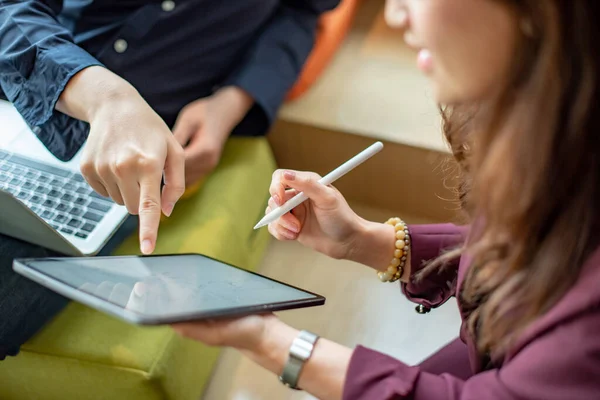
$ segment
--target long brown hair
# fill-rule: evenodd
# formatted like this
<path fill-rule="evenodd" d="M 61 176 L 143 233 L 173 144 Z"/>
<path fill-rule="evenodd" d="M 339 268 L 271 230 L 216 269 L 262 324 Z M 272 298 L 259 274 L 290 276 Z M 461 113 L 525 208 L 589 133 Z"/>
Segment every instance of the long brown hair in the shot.
<path fill-rule="evenodd" d="M 463 310 L 468 314 L 467 323 L 481 353 L 504 354 L 528 325 L 555 304 L 574 283 L 591 251 L 598 245 L 600 213 L 600 27 L 600 0 L 493 0 L 504 2 L 515 10 L 521 22 L 520 40 L 509 85 L 493 105 L 483 104 L 447 107 L 443 110 L 444 132 L 461 172 L 459 191 L 462 204 L 476 226 L 472 226 L 472 239 L 461 251 L 474 259 L 460 294 Z"/>

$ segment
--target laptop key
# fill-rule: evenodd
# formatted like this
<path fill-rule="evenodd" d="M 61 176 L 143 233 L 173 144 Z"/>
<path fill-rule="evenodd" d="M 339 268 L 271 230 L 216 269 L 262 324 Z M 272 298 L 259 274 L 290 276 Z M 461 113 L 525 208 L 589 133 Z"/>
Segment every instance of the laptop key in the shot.
<path fill-rule="evenodd" d="M 39 214 L 41 210 L 38 206 L 33 206 L 30 208 L 34 213 Z"/>
<path fill-rule="evenodd" d="M 92 190 L 90 194 L 89 195 L 94 198 L 96 199 L 103 200 L 103 201 L 113 203 L 113 202 L 110 198 L 106 197 L 103 196 Z"/>
<path fill-rule="evenodd" d="M 34 194 L 29 200 L 31 203 L 36 204 L 40 204 L 43 200 L 44 199 L 40 196 Z"/>
<path fill-rule="evenodd" d="M 63 185 L 63 189 L 67 191 L 73 191 L 77 188 L 76 187 L 73 183 L 69 182 L 67 182 Z"/>
<path fill-rule="evenodd" d="M 61 192 L 57 191 L 56 189 L 52 189 L 48 194 L 49 197 L 57 198 L 58 197 L 61 195 Z"/>
<path fill-rule="evenodd" d="M 9 183 L 10 185 L 17 186 L 21 183 L 21 180 L 20 179 L 15 177 L 14 179 L 13 177 Z"/>
<path fill-rule="evenodd" d="M 7 182 L 9 179 L 9 177 L 5 175 L 0 175 L 0 183 L 5 182 Z"/>
<path fill-rule="evenodd" d="M 68 219 L 69 218 L 64 215 L 60 214 L 58 214 L 54 219 L 55 222 L 59 224 L 63 224 L 67 222 Z"/>
<path fill-rule="evenodd" d="M 56 206 L 56 210 L 60 212 L 66 212 L 69 208 L 68 204 L 60 203 Z"/>
<path fill-rule="evenodd" d="M 72 180 L 74 180 L 78 182 L 85 182 L 85 180 L 81 174 L 77 174 L 77 173 L 72 176 Z"/>
<path fill-rule="evenodd" d="M 49 199 L 46 199 L 42 205 L 47 208 L 54 208 L 56 204 L 53 200 Z"/>
<path fill-rule="evenodd" d="M 45 219 L 51 219 L 53 217 L 54 213 L 48 210 L 44 210 L 41 215 L 42 218 Z"/>
<path fill-rule="evenodd" d="M 41 171 L 62 177 L 69 177 L 71 173 L 65 169 L 59 168 L 46 164 L 35 161 L 34 160 L 16 155 L 13 154 L 10 161 L 23 166 L 32 168 Z"/>
<path fill-rule="evenodd" d="M 16 196 L 18 192 L 19 191 L 15 188 L 11 187 L 7 187 L 5 190 L 12 195 Z"/>
<path fill-rule="evenodd" d="M 88 202 L 89 200 L 82 197 L 78 197 L 74 202 L 75 204 L 81 206 L 85 206 Z"/>
<path fill-rule="evenodd" d="M 78 232 L 74 235 L 82 239 L 87 239 L 88 236 L 89 235 L 83 232 Z"/>
<path fill-rule="evenodd" d="M 12 170 L 13 175 L 19 176 L 23 176 L 25 173 L 25 169 L 21 168 L 22 167 L 15 166 Z"/>
<path fill-rule="evenodd" d="M 51 227 L 56 230 L 59 230 L 60 227 L 59 226 L 54 224 L 50 224 Z"/>
<path fill-rule="evenodd" d="M 21 200 L 26 200 L 30 195 L 31 194 L 25 191 L 21 191 L 17 194 L 17 198 L 19 198 Z"/>
<path fill-rule="evenodd" d="M 61 232 L 68 234 L 73 234 L 73 230 L 69 228 L 65 227 L 64 226 L 61 230 Z"/>
<path fill-rule="evenodd" d="M 69 212 L 69 214 L 75 216 L 79 216 L 83 214 L 83 209 L 78 207 L 73 207 Z"/>
<path fill-rule="evenodd" d="M 36 180 L 40 183 L 48 183 L 51 179 L 48 175 L 42 174 Z"/>
<path fill-rule="evenodd" d="M 90 188 L 82 186 L 81 186 L 77 188 L 76 193 L 79 194 L 85 195 L 89 195 L 92 191 Z"/>
<path fill-rule="evenodd" d="M 25 173 L 25 178 L 30 179 L 36 179 L 38 175 L 38 173 L 34 171 L 28 170 L 26 174 Z"/>
<path fill-rule="evenodd" d="M 75 197 L 73 195 L 66 193 L 61 197 L 61 201 L 67 202 L 71 202 L 73 201 Z"/>
<path fill-rule="evenodd" d="M 40 185 L 36 187 L 35 192 L 39 194 L 45 194 L 49 192 L 49 188 L 45 187 L 47 186 Z"/>
<path fill-rule="evenodd" d="M 81 227 L 81 231 L 84 231 L 88 233 L 92 232 L 96 226 L 97 225 L 95 225 L 91 223 L 87 222 Z"/>
<path fill-rule="evenodd" d="M 111 206 L 105 204 L 101 204 L 101 203 L 97 201 L 93 201 L 92 203 L 88 205 L 88 209 L 96 210 L 101 212 L 104 213 L 108 212 L 111 208 Z"/>
<path fill-rule="evenodd" d="M 0 171 L 4 171 L 5 172 L 9 171 L 12 167 L 10 164 L 1 164 L 0 167 Z"/>
<path fill-rule="evenodd" d="M 87 211 L 83 216 L 84 219 L 89 220 L 95 222 L 99 222 L 102 220 L 103 216 L 97 214 L 90 211 Z"/>
<path fill-rule="evenodd" d="M 9 155 L 8 153 L 2 150 L 0 150 L 0 160 L 7 158 Z"/>
<path fill-rule="evenodd" d="M 70 227 L 74 228 L 78 228 L 82 223 L 82 221 L 74 218 L 72 218 L 68 223 L 67 225 Z"/>
<path fill-rule="evenodd" d="M 28 180 L 22 184 L 22 188 L 28 190 L 32 190 L 37 186 L 34 183 Z"/>

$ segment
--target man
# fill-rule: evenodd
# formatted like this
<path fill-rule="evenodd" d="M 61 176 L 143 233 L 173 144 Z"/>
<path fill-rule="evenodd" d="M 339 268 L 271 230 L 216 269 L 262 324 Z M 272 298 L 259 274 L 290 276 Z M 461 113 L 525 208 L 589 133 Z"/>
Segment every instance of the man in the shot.
<path fill-rule="evenodd" d="M 267 131 L 289 88 L 293 85 L 312 47 L 319 14 L 335 7 L 340 0 L 253 0 L 219 1 L 202 0 L 126 1 L 96 0 L 0 0 L 0 87 L 41 141 L 58 159 L 69 160 L 87 139 L 81 163 L 82 174 L 97 192 L 125 205 L 131 214 L 139 215 L 141 251 L 148 255 L 154 249 L 161 212 L 169 216 L 186 186 L 196 182 L 216 166 L 225 142 L 229 134 L 260 135 Z M 0 352 L 10 353 L 62 307 L 63 300 L 47 301 L 53 295 L 11 274 L 10 267 L 13 257 L 46 255 L 47 251 L 0 235 L 0 330 Z M 1 311 L 13 308 L 19 284 L 38 294 L 19 297 L 19 310 L 35 309 L 34 301 L 46 306 L 33 322 L 12 314 L 8 320 Z"/>

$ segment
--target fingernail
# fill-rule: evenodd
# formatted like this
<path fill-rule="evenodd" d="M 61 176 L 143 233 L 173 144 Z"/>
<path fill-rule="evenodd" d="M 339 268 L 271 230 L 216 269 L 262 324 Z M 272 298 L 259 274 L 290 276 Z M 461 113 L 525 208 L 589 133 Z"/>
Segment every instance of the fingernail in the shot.
<path fill-rule="evenodd" d="M 175 204 L 176 203 L 168 203 L 165 208 L 165 215 L 168 217 L 170 217 L 173 211 Z"/>
<path fill-rule="evenodd" d="M 274 202 L 279 206 L 281 204 L 281 200 L 279 196 L 278 195 L 274 195 L 273 198 Z"/>
<path fill-rule="evenodd" d="M 285 227 L 289 230 L 295 233 L 299 233 L 300 228 L 293 224 L 286 224 Z"/>
<path fill-rule="evenodd" d="M 141 245 L 141 250 L 143 254 L 150 254 L 152 251 L 152 244 L 150 240 L 144 240 Z"/>
<path fill-rule="evenodd" d="M 289 180 L 293 180 L 295 179 L 296 175 L 294 171 L 285 171 L 284 174 L 284 178 Z"/>
<path fill-rule="evenodd" d="M 292 240 L 296 239 L 296 233 L 293 232 L 289 230 L 285 230 L 287 231 L 284 231 L 284 236 L 288 239 Z"/>

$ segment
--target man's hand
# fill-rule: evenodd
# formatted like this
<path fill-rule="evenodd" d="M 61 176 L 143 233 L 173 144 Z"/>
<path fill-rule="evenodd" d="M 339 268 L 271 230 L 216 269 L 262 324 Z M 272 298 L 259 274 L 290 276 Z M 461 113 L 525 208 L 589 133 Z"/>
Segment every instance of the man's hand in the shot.
<path fill-rule="evenodd" d="M 191 186 L 213 170 L 219 162 L 224 145 L 231 132 L 247 113 L 253 103 L 252 98 L 239 88 L 227 87 L 220 90 L 210 97 L 198 100 L 189 104 L 181 110 L 173 130 L 176 140 L 184 147 L 185 161 L 185 178 L 186 186 Z"/>
<path fill-rule="evenodd" d="M 90 67 L 81 71 L 70 80 L 57 104 L 57 110 L 90 123 L 90 132 L 81 161 L 81 171 L 92 188 L 102 195 L 109 196 L 118 204 L 125 205 L 131 214 L 139 214 L 141 251 L 146 255 L 154 251 L 161 212 L 170 215 L 175 204 L 184 192 L 184 158 L 183 151 L 162 119 L 158 116 L 131 85 L 103 67 Z M 161 196 L 161 181 L 164 175 L 165 184 Z"/>
<path fill-rule="evenodd" d="M 91 129 L 81 162 L 81 171 L 89 183 L 98 193 L 109 196 L 118 204 L 125 205 L 130 213 L 140 217 L 140 240 L 142 253 L 149 254 L 154 250 L 162 210 L 169 217 L 178 199 L 184 193 L 184 158 L 183 151 L 162 119 L 141 99 L 110 103 L 98 110 L 91 121 Z M 161 194 L 161 181 L 164 173 L 165 185 Z"/>

